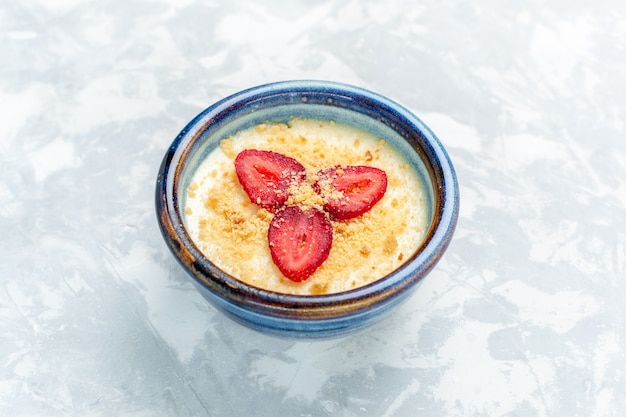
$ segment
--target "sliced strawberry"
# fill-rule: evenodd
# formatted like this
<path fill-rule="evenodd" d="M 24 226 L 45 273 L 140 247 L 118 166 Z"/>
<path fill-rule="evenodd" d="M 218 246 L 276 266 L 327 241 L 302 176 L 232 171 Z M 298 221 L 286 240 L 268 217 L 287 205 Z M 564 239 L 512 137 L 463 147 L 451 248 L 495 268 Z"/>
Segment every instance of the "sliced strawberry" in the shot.
<path fill-rule="evenodd" d="M 317 172 L 319 178 L 313 187 L 322 196 L 325 202 L 324 207 L 333 220 L 348 220 L 356 217 L 370 210 L 385 194 L 387 186 L 387 175 L 383 170 L 368 166 L 334 166 Z"/>
<path fill-rule="evenodd" d="M 274 211 L 281 207 L 289 197 L 288 190 L 291 183 L 304 181 L 305 169 L 297 160 L 276 152 L 251 149 L 240 152 L 235 159 L 235 168 L 239 181 L 253 203 L 269 210 Z"/>
<path fill-rule="evenodd" d="M 313 208 L 304 210 L 298 206 L 287 206 L 277 212 L 270 224 L 268 232 L 268 238 L 272 259 L 283 275 L 295 282 L 305 281 L 328 257 L 332 243 L 332 226 L 323 211 Z"/>

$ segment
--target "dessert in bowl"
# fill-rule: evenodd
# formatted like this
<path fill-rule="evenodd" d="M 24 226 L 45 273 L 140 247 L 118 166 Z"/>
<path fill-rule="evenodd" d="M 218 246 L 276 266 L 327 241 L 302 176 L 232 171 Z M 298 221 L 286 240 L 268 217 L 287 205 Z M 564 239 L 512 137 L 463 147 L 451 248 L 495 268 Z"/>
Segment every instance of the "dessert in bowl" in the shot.
<path fill-rule="evenodd" d="M 156 203 L 158 219 L 165 241 L 205 299 L 239 322 L 268 333 L 296 337 L 323 337 L 343 334 L 370 324 L 407 298 L 444 253 L 453 234 L 458 215 L 459 197 L 455 172 L 445 150 L 432 132 L 414 115 L 400 105 L 380 95 L 357 87 L 324 81 L 288 81 L 254 87 L 221 100 L 198 115 L 178 135 L 164 157 L 157 180 Z"/>

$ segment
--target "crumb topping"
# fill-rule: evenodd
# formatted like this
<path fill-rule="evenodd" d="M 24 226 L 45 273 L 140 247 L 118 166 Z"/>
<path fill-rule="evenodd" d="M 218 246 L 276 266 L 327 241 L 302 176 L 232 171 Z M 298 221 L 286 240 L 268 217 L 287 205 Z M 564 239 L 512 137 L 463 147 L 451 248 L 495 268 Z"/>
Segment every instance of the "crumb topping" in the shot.
<path fill-rule="evenodd" d="M 298 205 L 304 208 L 310 208 L 310 207 L 322 209 L 324 203 L 322 197 L 317 193 L 315 191 L 312 185 L 309 181 L 305 181 L 298 183 L 293 181 L 288 189 L 289 197 L 287 200 L 286 205 Z"/>
<path fill-rule="evenodd" d="M 249 284 L 277 292 L 315 295 L 345 291 L 373 282 L 400 266 L 420 245 L 427 227 L 425 197 L 418 177 L 402 157 L 382 140 L 358 129 L 338 123 L 312 119 L 294 119 L 288 124 L 268 123 L 260 124 L 221 141 L 219 149 L 213 152 L 197 172 L 187 191 L 185 211 L 187 226 L 194 241 L 205 255 L 228 273 Z M 346 221 L 333 221 L 333 244 L 328 258 L 307 281 L 296 284 L 284 277 L 272 262 L 267 242 L 267 233 L 273 214 L 251 202 L 239 183 L 233 165 L 233 159 L 244 149 L 261 149 L 274 151 L 295 158 L 306 167 L 308 181 L 291 183 L 288 203 L 320 208 L 323 204 L 322 197 L 313 190 L 312 183 L 316 181 L 314 173 L 329 165 L 369 165 L 385 170 L 389 179 L 387 193 L 371 210 L 356 218 Z"/>

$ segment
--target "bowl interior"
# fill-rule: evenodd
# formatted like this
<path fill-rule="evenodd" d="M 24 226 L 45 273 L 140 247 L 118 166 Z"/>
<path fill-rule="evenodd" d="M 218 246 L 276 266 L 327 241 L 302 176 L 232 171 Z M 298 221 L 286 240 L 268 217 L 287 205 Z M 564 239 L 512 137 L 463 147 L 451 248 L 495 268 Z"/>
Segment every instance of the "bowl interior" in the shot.
<path fill-rule="evenodd" d="M 432 176 L 432 167 L 424 162 L 424 152 L 418 132 L 412 130 L 395 119 L 398 115 L 380 107 L 372 107 L 373 103 L 356 102 L 352 97 L 339 96 L 329 91 L 324 94 L 307 92 L 291 93 L 266 97 L 252 98 L 249 103 L 244 103 L 221 114 L 212 116 L 209 120 L 202 119 L 198 121 L 201 128 L 193 137 L 187 159 L 181 171 L 177 196 L 180 203 L 178 207 L 180 217 L 186 225 L 186 217 L 182 209 L 185 205 L 188 188 L 195 172 L 203 161 L 219 144 L 221 140 L 233 135 L 242 130 L 261 123 L 271 122 L 288 123 L 293 117 L 323 119 L 354 126 L 371 133 L 383 139 L 405 158 L 417 174 L 425 191 L 428 223 L 432 224 L 436 204 L 435 191 Z"/>

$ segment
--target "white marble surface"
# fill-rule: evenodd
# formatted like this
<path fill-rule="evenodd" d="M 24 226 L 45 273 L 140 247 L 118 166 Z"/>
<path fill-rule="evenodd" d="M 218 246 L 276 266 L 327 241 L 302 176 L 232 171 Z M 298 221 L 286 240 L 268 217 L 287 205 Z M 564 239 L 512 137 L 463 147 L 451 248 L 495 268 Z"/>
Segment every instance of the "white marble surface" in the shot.
<path fill-rule="evenodd" d="M 626 3 L 621 0 L 598 2 L 568 1 L 301 1 L 28 0 L 0 4 L 0 416 L 429 416 L 584 417 L 623 416 L 626 409 L 626 32 Z M 457 232 L 447 254 L 408 303 L 383 322 L 358 335 L 322 342 L 296 342 L 267 337 L 233 324 L 201 299 L 162 242 L 154 216 L 153 193 L 156 172 L 166 148 L 188 120 L 223 96 L 260 83 L 298 78 L 330 79 L 370 88 L 404 104 L 430 125 L 447 148 L 459 175 L 462 205 Z"/>

